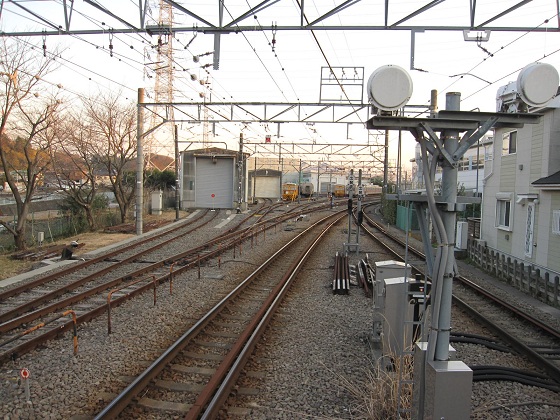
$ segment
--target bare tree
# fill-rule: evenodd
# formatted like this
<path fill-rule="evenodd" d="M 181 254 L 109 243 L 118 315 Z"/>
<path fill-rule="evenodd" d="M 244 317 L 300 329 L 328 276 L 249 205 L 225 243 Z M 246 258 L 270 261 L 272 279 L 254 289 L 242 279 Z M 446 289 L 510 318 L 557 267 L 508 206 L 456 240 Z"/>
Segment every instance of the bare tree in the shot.
<path fill-rule="evenodd" d="M 91 143 L 95 149 L 94 156 L 97 162 L 103 167 L 110 182 L 112 191 L 118 204 L 122 223 L 126 222 L 129 210 L 135 198 L 136 182 L 133 162 L 135 161 L 137 152 L 136 135 L 136 107 L 132 104 L 124 104 L 120 102 L 118 93 L 105 95 L 101 94 L 94 98 L 83 100 L 84 111 L 87 116 L 87 121 L 91 128 L 91 134 L 96 141 Z"/>
<path fill-rule="evenodd" d="M 43 91 L 40 95 L 38 89 L 42 87 L 41 79 L 53 69 L 54 59 L 40 56 L 32 49 L 32 45 L 24 41 L 2 38 L 0 42 L 0 110 L 0 161 L 7 183 L 13 194 L 17 211 L 17 224 L 12 227 L 0 221 L 14 237 L 16 249 L 25 249 L 25 226 L 32 198 L 37 189 L 40 174 L 44 172 L 50 162 L 48 150 L 56 137 L 56 131 L 60 101 L 55 98 L 42 99 Z M 13 164 L 17 161 L 10 159 L 10 155 L 16 153 L 22 157 L 21 167 Z"/>
<path fill-rule="evenodd" d="M 64 141 L 59 142 L 57 146 L 51 149 L 52 166 L 58 185 L 65 193 L 69 201 L 84 211 L 89 230 L 94 232 L 97 227 L 93 213 L 96 198 L 98 194 L 98 184 L 95 179 L 99 169 L 99 161 L 95 144 L 96 139 L 84 113 L 81 112 L 67 115 L 65 120 Z"/>

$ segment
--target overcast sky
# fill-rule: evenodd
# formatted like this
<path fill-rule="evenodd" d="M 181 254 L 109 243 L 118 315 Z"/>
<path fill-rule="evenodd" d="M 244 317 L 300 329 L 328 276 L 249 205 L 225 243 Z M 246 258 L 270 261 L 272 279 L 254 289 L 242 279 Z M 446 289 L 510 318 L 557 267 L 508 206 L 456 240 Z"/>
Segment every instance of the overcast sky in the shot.
<path fill-rule="evenodd" d="M 414 86 L 410 105 L 428 105 L 432 88 L 438 90 L 440 108 L 444 108 L 446 92 L 460 92 L 462 97 L 461 110 L 495 111 L 495 95 L 499 87 L 516 78 L 519 70 L 531 62 L 540 61 L 560 67 L 560 33 L 491 32 L 488 43 L 466 42 L 461 32 L 428 31 L 416 34 L 415 69 L 411 69 L 411 34 L 404 30 L 382 31 L 284 31 L 257 31 L 231 34 L 221 36 L 220 70 L 199 68 L 212 62 L 212 54 L 202 56 L 197 64 L 191 57 L 213 51 L 213 35 L 179 32 L 173 40 L 176 77 L 174 83 L 175 101 L 200 101 L 201 85 L 191 79 L 190 74 L 211 80 L 212 101 L 318 102 L 320 97 L 320 71 L 324 66 L 364 67 L 366 80 L 375 69 L 386 64 L 398 64 L 410 73 Z M 49 52 L 63 47 L 60 70 L 48 77 L 50 83 L 63 85 L 68 97 L 94 94 L 100 90 L 121 91 L 124 98 L 135 102 L 138 88 L 144 87 L 153 99 L 154 65 L 146 64 L 157 61 L 157 37 L 144 34 L 110 34 L 110 27 L 122 29 L 123 25 L 85 2 L 76 2 L 71 29 L 107 29 L 102 35 L 32 37 L 27 40 L 38 45 L 35 53 L 43 55 L 43 42 Z M 553 27 L 558 25 L 556 0 L 535 0 L 491 24 L 497 26 Z M 302 141 L 312 139 L 320 143 L 348 141 L 346 125 L 320 124 L 311 127 L 304 124 L 285 124 L 281 129 L 282 138 L 273 141 Z M 429 11 L 411 19 L 408 24 L 418 26 L 469 25 L 468 0 L 443 2 Z M 383 25 L 383 0 L 364 0 L 323 21 L 323 25 Z M 241 26 L 299 25 L 299 14 L 294 0 L 284 0 L 242 21 Z M 4 2 L 0 23 L 4 32 L 53 30 L 49 26 L 10 2 Z M 57 25 L 65 25 L 62 1 L 22 1 L 24 6 Z M 139 26 L 137 1 L 129 1 L 99 0 L 101 4 L 132 24 Z M 512 1 L 478 1 L 477 6 L 477 22 L 481 22 L 511 7 Z M 389 22 L 395 22 L 428 2 L 391 0 Z M 343 1 L 337 0 L 305 0 L 306 16 L 311 21 Z M 179 2 L 203 18 L 217 17 L 217 1 Z M 242 127 L 238 124 L 222 124 L 216 128 L 217 140 L 235 145 Z M 227 0 L 224 23 L 256 4 L 253 0 Z M 262 140 L 267 133 L 276 134 L 276 127 L 255 123 L 244 131 L 246 138 L 253 141 Z M 350 130 L 351 141 L 361 143 L 368 142 L 368 134 L 364 127 L 353 125 Z M 196 23 L 190 16 L 177 12 L 174 16 L 174 26 L 190 28 Z M 201 127 L 181 125 L 180 137 L 194 140 L 202 131 Z M 159 13 L 158 2 L 153 2 L 148 15 L 147 25 L 157 24 Z M 415 142 L 407 139 L 402 153 L 408 160 Z M 397 145 L 393 141 L 390 147 L 394 157 Z M 110 57 L 109 44 L 114 46 Z"/>

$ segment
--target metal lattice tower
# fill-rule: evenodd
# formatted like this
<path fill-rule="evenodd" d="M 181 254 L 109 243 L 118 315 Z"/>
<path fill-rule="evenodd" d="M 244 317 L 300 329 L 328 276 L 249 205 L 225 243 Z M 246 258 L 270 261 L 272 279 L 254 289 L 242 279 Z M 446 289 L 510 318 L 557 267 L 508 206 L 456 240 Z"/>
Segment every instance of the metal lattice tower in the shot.
<path fill-rule="evenodd" d="M 164 118 L 169 121 L 174 121 L 174 116 L 173 107 L 164 104 L 172 103 L 174 98 L 173 83 L 173 46 L 172 42 L 173 38 L 172 28 L 173 24 L 173 9 L 171 5 L 163 0 L 159 0 L 159 20 L 158 25 L 163 29 L 158 38 L 156 47 L 157 53 L 157 59 L 154 64 L 155 66 L 154 102 L 162 105 L 154 108 L 150 118 L 150 127 L 155 127 Z M 152 168 L 155 166 L 153 160 L 154 156 L 160 154 L 173 157 L 174 149 L 173 135 L 170 124 L 167 124 L 163 127 L 150 134 L 146 140 L 146 155 L 147 167 Z"/>

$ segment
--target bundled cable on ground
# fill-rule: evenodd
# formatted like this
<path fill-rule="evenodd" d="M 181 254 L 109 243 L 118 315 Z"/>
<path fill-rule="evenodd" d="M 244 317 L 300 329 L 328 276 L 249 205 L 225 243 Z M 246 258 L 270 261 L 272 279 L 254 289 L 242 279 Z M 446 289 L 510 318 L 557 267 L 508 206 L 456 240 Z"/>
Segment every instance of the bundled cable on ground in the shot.
<path fill-rule="evenodd" d="M 556 392 L 560 392 L 560 385 L 546 376 L 535 372 L 531 372 L 513 368 L 498 366 L 469 366 L 473 371 L 473 381 L 506 381 L 517 382 L 525 385 L 543 388 Z"/>

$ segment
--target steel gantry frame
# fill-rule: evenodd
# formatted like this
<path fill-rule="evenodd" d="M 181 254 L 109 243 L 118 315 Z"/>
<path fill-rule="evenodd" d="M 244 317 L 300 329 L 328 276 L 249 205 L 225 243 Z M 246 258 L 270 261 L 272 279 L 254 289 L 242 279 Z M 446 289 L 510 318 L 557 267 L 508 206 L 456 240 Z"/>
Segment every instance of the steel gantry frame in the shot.
<path fill-rule="evenodd" d="M 208 118 L 213 126 L 217 123 L 238 123 L 245 124 L 256 123 L 277 124 L 276 135 L 271 136 L 271 141 L 243 142 L 252 155 L 264 157 L 279 155 L 322 155 L 346 157 L 350 159 L 346 162 L 341 161 L 340 165 L 362 166 L 371 170 L 383 168 L 384 159 L 378 155 L 386 153 L 386 146 L 384 138 L 378 142 L 357 143 L 353 142 L 346 143 L 296 142 L 288 140 L 281 140 L 281 123 L 324 123 L 347 124 L 347 139 L 350 125 L 359 124 L 365 127 L 366 121 L 373 116 L 370 103 L 292 103 L 270 102 L 228 102 L 150 103 L 144 102 L 137 105 L 150 114 L 155 115 L 161 119 L 160 123 L 150 128 L 144 135 L 151 133 L 163 125 L 169 123 L 201 124 Z M 408 115 L 419 115 L 429 111 L 425 105 L 407 105 L 402 112 Z M 202 144 L 202 141 L 188 141 L 189 147 L 194 144 Z M 379 137 L 386 136 L 380 132 Z M 174 115 L 172 120 L 168 115 Z"/>
<path fill-rule="evenodd" d="M 390 30 L 409 31 L 411 35 L 411 68 L 414 68 L 414 46 L 415 34 L 430 31 L 459 31 L 464 33 L 465 40 L 475 40 L 468 37 L 471 32 L 484 33 L 482 40 L 492 32 L 560 32 L 560 0 L 549 0 L 555 6 L 557 13 L 554 20 L 547 20 L 545 25 L 536 27 L 496 25 L 496 21 L 506 17 L 514 11 L 528 7 L 533 0 L 521 0 L 491 17 L 481 21 L 477 17 L 477 0 L 469 0 L 468 14 L 464 19 L 465 24 L 455 25 L 412 25 L 408 24 L 412 18 L 430 13 L 446 0 L 434 0 L 427 2 L 406 16 L 394 21 L 390 21 L 390 13 L 398 11 L 389 0 L 371 6 L 371 10 L 378 16 L 383 16 L 382 24 L 372 25 L 352 25 L 332 24 L 337 20 L 327 20 L 359 4 L 367 4 L 369 0 L 347 0 L 309 21 L 307 16 L 317 12 L 303 0 L 297 1 L 292 20 L 299 20 L 299 25 L 261 25 L 247 24 L 247 19 L 256 15 L 266 9 L 277 7 L 284 7 L 282 0 L 264 0 L 252 7 L 247 5 L 246 9 L 233 16 L 224 23 L 225 7 L 224 0 L 216 0 L 216 5 L 211 14 L 202 16 L 192 9 L 174 0 L 162 0 L 171 7 L 172 11 L 187 15 L 192 19 L 192 26 L 147 25 L 148 0 L 138 0 L 130 3 L 137 9 L 138 20 L 134 23 L 131 15 L 123 16 L 114 11 L 117 6 L 106 7 L 93 0 L 83 0 L 86 4 L 117 21 L 121 26 L 111 28 L 112 33 L 144 33 L 150 35 L 170 35 L 174 33 L 189 32 L 209 34 L 214 36 L 214 45 L 213 64 L 215 69 L 219 69 L 220 51 L 220 37 L 229 33 L 272 31 L 364 31 L 385 31 Z M 71 25 L 74 8 L 74 0 L 61 0 L 62 6 L 56 4 L 61 16 L 56 23 L 27 6 L 35 0 L 0 0 L 0 22 L 5 7 L 12 7 L 33 17 L 46 25 L 51 30 L 31 31 L 22 30 L 2 32 L 2 36 L 24 36 L 81 35 L 106 34 L 106 29 L 75 28 Z"/>
<path fill-rule="evenodd" d="M 494 22 L 523 7 L 527 7 L 533 0 L 521 0 L 482 22 L 477 22 L 477 0 L 470 0 L 465 25 L 406 25 L 408 21 L 417 16 L 428 13 L 437 6 L 445 2 L 445 0 L 431 0 L 403 18 L 393 22 L 389 21 L 389 13 L 395 10 L 391 8 L 391 0 L 387 0 L 377 5 L 372 5 L 374 13 L 384 16 L 383 25 L 319 25 L 326 20 L 359 3 L 368 3 L 368 0 L 347 0 L 310 22 L 306 16 L 306 6 L 304 1 L 297 2 L 299 10 L 294 9 L 300 21 L 299 25 L 240 25 L 247 19 L 268 8 L 276 7 L 284 7 L 281 0 L 265 0 L 253 7 L 247 6 L 247 9 L 223 24 L 224 0 L 215 0 L 214 14 L 210 16 L 200 16 L 191 9 L 174 0 L 162 0 L 176 11 L 190 16 L 194 22 L 193 26 L 171 28 L 174 32 L 195 32 L 209 34 L 223 34 L 267 30 L 288 31 L 307 30 L 332 31 L 343 30 L 347 31 L 358 30 L 455 31 L 512 31 L 516 32 L 535 31 L 534 27 L 516 26 L 489 26 Z M 4 8 L 8 4 L 16 7 L 41 21 L 52 29 L 47 35 L 77 34 L 82 35 L 106 33 L 102 30 L 96 29 L 71 28 L 74 5 L 74 0 L 51 1 L 55 3 L 63 3 L 59 8 L 64 25 L 49 20 L 27 6 L 35 0 L 0 0 L 0 19 Z M 124 26 L 112 29 L 116 33 L 127 33 L 144 32 L 150 34 L 166 33 L 170 28 L 159 25 L 146 25 L 146 17 L 148 9 L 148 0 L 136 0 L 139 19 L 137 24 L 131 23 L 131 16 L 122 17 L 108 8 L 93 0 L 83 0 L 88 5 L 119 21 Z M 42 36 L 46 32 L 21 30 L 2 33 L 8 36 Z M 556 25 L 536 29 L 536 31 L 560 32 L 560 16 L 556 16 Z M 551 0 L 551 4 L 560 10 L 560 1 Z M 307 6 L 310 11 L 314 6 Z"/>

